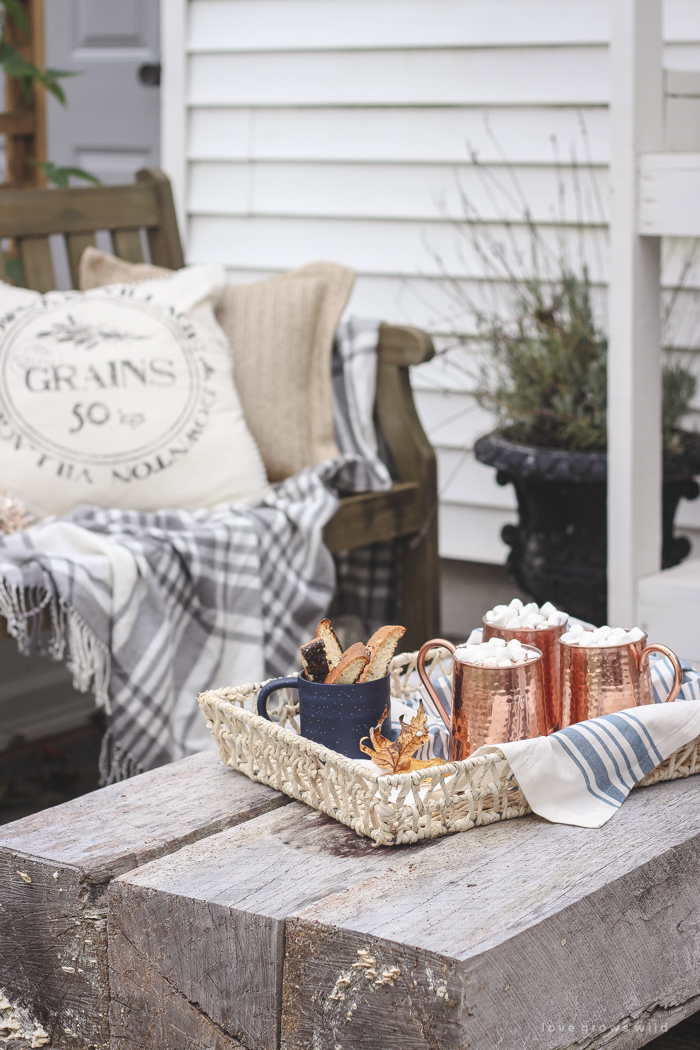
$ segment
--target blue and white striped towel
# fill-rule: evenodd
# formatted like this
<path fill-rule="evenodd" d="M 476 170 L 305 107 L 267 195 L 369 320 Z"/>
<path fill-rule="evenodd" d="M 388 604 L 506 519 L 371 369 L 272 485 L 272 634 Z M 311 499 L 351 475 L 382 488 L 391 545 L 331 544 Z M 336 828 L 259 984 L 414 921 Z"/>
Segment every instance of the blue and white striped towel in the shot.
<path fill-rule="evenodd" d="M 684 682 L 677 701 L 671 705 L 664 702 L 673 681 L 673 671 L 669 661 L 662 657 L 652 660 L 651 671 L 655 703 L 579 723 L 549 736 L 480 748 L 474 755 L 484 754 L 498 750 L 505 755 L 532 810 L 549 821 L 587 827 L 600 827 L 612 817 L 637 782 L 675 751 L 700 735 L 700 674 L 684 663 Z M 447 753 L 447 730 L 422 686 L 406 703 L 407 712 L 412 714 L 422 696 L 429 722 L 430 740 L 415 757 L 444 757 Z M 447 709 L 451 709 L 451 677 L 440 676 L 432 680 Z M 392 716 L 402 712 L 396 700 L 392 704 Z"/>

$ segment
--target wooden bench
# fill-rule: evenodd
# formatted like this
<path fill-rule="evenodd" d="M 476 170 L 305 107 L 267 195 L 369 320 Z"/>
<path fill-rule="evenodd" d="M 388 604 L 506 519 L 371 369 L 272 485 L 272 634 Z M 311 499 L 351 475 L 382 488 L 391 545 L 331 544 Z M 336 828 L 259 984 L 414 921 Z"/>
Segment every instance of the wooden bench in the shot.
<path fill-rule="evenodd" d="M 616 816 L 600 830 L 551 825 L 533 815 L 408 847 L 376 848 L 340 824 L 226 769 L 212 753 L 185 760 L 0 828 L 0 987 L 27 1027 L 41 1022 L 53 1046 L 84 1050 L 187 1050 L 279 1050 L 566 1050 L 636 1050 L 700 1008 L 700 970 L 697 947 L 700 900 L 700 780 L 692 777 L 634 791 Z"/>
<path fill-rule="evenodd" d="M 380 540 L 399 539 L 403 541 L 403 622 L 407 629 L 403 648 L 416 650 L 425 639 L 439 634 L 440 603 L 437 534 L 437 476 L 435 455 L 417 417 L 410 386 L 408 368 L 432 358 L 434 350 L 429 336 L 418 329 L 383 325 L 380 336 L 376 406 L 378 419 L 397 469 L 398 481 L 389 492 L 346 497 L 325 531 L 325 541 L 333 552 L 357 548 Z M 152 263 L 175 270 L 185 265 L 169 181 L 163 173 L 152 168 L 139 171 L 135 184 L 46 190 L 7 190 L 0 195 L 0 238 L 16 238 L 26 286 L 44 293 L 56 287 L 48 236 L 58 234 L 64 237 L 73 286 L 78 287 L 78 264 L 85 247 L 95 244 L 95 231 L 109 231 L 115 255 L 130 262 L 144 262 L 140 230 L 146 230 Z"/>

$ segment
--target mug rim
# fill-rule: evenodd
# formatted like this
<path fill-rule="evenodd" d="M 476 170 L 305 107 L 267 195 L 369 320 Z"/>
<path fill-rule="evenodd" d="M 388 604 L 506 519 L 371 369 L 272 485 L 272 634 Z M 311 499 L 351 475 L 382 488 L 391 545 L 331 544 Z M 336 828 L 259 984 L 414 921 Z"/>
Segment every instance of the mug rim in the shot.
<path fill-rule="evenodd" d="M 567 618 L 566 624 L 561 625 L 548 625 L 537 627 L 519 627 L 509 628 L 505 626 L 502 627 L 494 625 L 493 623 L 486 620 L 485 616 L 482 616 L 482 623 L 485 627 L 489 627 L 495 630 L 511 631 L 512 632 L 519 631 L 532 632 L 536 633 L 548 630 L 568 629 L 570 622 Z"/>
<path fill-rule="evenodd" d="M 631 645 L 645 644 L 648 638 L 648 633 L 644 632 L 643 638 L 636 641 L 630 641 L 618 643 L 614 645 L 587 645 L 583 647 L 571 642 L 560 640 L 560 644 L 571 649 L 580 649 L 581 651 L 592 650 L 598 650 L 603 649 L 612 650 L 625 648 Z"/>
<path fill-rule="evenodd" d="M 482 670 L 491 671 L 507 672 L 515 670 L 522 667 L 535 666 L 537 661 L 530 660 L 515 664 L 512 664 L 508 667 L 486 667 L 482 664 L 477 664 L 462 660 L 454 660 L 455 664 Z M 542 660 L 544 655 L 541 650 L 535 646 L 528 643 L 521 643 L 523 648 L 533 651 L 537 654 L 537 659 Z"/>
<path fill-rule="evenodd" d="M 344 684 L 335 683 L 317 682 L 307 678 L 303 670 L 297 673 L 297 677 L 308 685 L 320 687 L 349 688 L 352 686 L 360 686 L 364 687 L 377 684 L 390 677 L 390 671 L 387 671 L 383 677 L 379 679 L 374 679 L 367 682 L 355 682 Z"/>

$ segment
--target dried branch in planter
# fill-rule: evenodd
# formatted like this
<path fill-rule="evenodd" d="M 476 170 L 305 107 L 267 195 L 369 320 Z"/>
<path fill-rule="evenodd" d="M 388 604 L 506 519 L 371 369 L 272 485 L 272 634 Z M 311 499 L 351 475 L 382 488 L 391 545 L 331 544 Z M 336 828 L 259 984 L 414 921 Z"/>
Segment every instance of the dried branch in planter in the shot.
<path fill-rule="evenodd" d="M 391 773 L 402 773 L 445 764 L 445 760 L 438 758 L 427 760 L 413 759 L 412 755 L 428 740 L 427 717 L 421 700 L 418 711 L 409 724 L 405 724 L 403 715 L 399 717 L 401 728 L 397 741 L 391 742 L 381 734 L 381 727 L 388 713 L 386 707 L 377 727 L 370 729 L 370 737 L 374 751 L 364 743 L 367 737 L 362 738 L 359 746 L 373 761 L 377 765 Z"/>
<path fill-rule="evenodd" d="M 481 263 L 485 279 L 476 296 L 464 282 L 449 276 L 439 255 L 433 254 L 442 272 L 443 284 L 460 314 L 464 312 L 476 323 L 478 340 L 465 332 L 460 341 L 473 352 L 479 346 L 488 350 L 477 373 L 473 393 L 478 403 L 496 416 L 498 431 L 506 438 L 520 444 L 568 450 L 607 451 L 607 334 L 596 316 L 592 296 L 603 272 L 591 283 L 584 255 L 577 266 L 569 258 L 567 222 L 563 214 L 556 238 L 562 247 L 554 252 L 546 229 L 534 220 L 524 192 L 497 139 L 489 133 L 510 174 L 507 187 L 501 182 L 501 170 L 494 172 L 471 151 L 472 170 L 499 214 L 498 226 L 505 230 L 505 240 L 480 216 L 464 190 L 460 190 L 464 212 L 454 227 Z M 697 329 L 691 337 L 692 352 L 674 351 L 675 361 L 665 360 L 662 375 L 662 434 L 664 450 L 682 453 L 694 435 L 685 428 L 697 386 L 695 365 L 691 363 L 697 343 Z M 664 320 L 666 341 L 677 338 L 678 322 L 670 324 L 677 298 L 696 262 L 697 248 L 690 248 L 675 292 L 669 301 Z M 604 222 L 594 169 L 587 165 L 598 208 L 586 221 Z M 527 250 L 513 234 L 513 200 L 520 200 L 517 224 L 527 240 Z M 567 190 L 561 180 L 558 193 L 562 207 Z M 587 134 L 582 126 L 583 146 L 587 150 Z M 582 247 L 583 225 L 579 225 L 578 236 Z"/>

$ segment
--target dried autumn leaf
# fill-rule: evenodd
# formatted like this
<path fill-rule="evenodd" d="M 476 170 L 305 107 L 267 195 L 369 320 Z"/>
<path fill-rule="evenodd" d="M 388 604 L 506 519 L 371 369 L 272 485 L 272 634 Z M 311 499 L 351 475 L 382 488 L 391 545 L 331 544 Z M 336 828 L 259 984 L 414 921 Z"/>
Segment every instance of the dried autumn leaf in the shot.
<path fill-rule="evenodd" d="M 374 750 L 363 743 L 368 737 L 362 738 L 359 746 L 379 767 L 393 773 L 405 772 L 443 764 L 443 759 L 419 760 L 410 757 L 428 740 L 427 717 L 421 700 L 418 711 L 409 724 L 405 724 L 403 714 L 399 718 L 401 729 L 397 741 L 390 741 L 381 734 L 381 727 L 388 712 L 386 707 L 376 727 L 370 729 L 370 739 Z"/>

